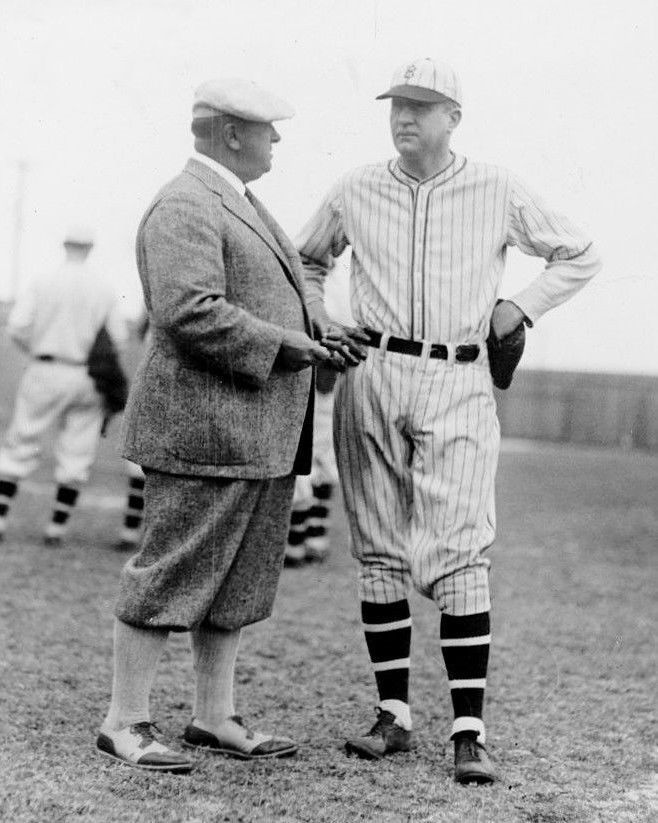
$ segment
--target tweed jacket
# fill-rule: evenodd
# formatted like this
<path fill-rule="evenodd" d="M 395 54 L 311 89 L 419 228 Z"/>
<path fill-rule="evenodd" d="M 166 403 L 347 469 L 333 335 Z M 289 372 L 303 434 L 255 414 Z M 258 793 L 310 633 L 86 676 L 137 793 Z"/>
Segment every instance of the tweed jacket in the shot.
<path fill-rule="evenodd" d="M 251 203 L 204 163 L 190 159 L 183 172 L 158 193 L 140 223 L 136 243 L 137 263 L 152 329 L 149 345 L 131 386 L 123 427 L 124 456 L 143 466 L 172 474 L 250 479 L 269 478 L 310 471 L 313 401 L 311 368 L 296 372 L 281 370 L 275 362 L 285 328 L 312 334 L 304 299 L 301 266 L 297 252 L 276 222 L 254 197 Z"/>

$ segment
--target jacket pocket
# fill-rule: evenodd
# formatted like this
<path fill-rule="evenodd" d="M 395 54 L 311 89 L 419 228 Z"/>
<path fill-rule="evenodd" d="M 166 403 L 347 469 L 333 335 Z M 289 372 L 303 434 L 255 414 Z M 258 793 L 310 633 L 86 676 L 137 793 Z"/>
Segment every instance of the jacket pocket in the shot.
<path fill-rule="evenodd" d="M 179 363 L 176 370 L 171 403 L 172 421 L 168 449 L 175 456 L 193 463 L 209 465 L 239 465 L 251 462 L 258 451 L 255 441 L 257 435 L 251 424 L 254 413 L 259 406 L 258 391 L 237 387 L 230 377 L 204 370 L 192 369 Z"/>

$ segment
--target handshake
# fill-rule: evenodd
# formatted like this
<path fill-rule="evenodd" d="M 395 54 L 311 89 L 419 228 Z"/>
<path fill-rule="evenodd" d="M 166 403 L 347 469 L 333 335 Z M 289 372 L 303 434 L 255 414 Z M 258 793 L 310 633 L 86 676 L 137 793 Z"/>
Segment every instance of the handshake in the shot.
<path fill-rule="evenodd" d="M 315 341 L 302 332 L 290 331 L 285 332 L 277 358 L 277 365 L 285 370 L 299 371 L 310 366 L 322 364 L 343 373 L 349 367 L 355 367 L 367 357 L 368 336 L 359 328 L 349 328 L 330 321 L 322 304 L 315 304 L 310 312 L 315 336 Z"/>

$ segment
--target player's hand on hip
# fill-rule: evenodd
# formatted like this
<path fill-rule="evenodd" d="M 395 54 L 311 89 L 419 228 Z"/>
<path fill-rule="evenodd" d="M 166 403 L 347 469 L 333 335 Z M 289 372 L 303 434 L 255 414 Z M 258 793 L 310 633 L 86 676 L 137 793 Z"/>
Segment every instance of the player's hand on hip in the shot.
<path fill-rule="evenodd" d="M 327 363 L 331 366 L 332 354 L 327 348 L 312 340 L 306 333 L 288 330 L 284 334 L 276 360 L 276 365 L 284 370 L 293 371 L 299 371 L 305 368 L 322 363 Z"/>
<path fill-rule="evenodd" d="M 358 327 L 347 327 L 337 323 L 330 323 L 320 342 L 331 351 L 339 355 L 343 359 L 345 366 L 356 366 L 367 358 L 367 349 L 366 345 L 369 339 L 367 335 Z"/>
<path fill-rule="evenodd" d="M 516 304 L 508 300 L 503 300 L 495 306 L 492 314 L 491 323 L 491 327 L 499 341 L 516 330 L 525 320 L 525 315 Z"/>

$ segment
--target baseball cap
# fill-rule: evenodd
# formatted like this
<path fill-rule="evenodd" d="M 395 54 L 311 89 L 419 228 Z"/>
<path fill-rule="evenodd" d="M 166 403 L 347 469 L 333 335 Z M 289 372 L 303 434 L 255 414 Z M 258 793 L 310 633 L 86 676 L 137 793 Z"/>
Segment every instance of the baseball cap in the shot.
<path fill-rule="evenodd" d="M 194 96 L 193 119 L 213 117 L 221 113 L 230 114 L 248 121 L 269 122 L 291 118 L 295 112 L 292 106 L 283 99 L 260 87 L 252 81 L 244 78 L 219 78 L 206 81 L 197 88 Z"/>
<path fill-rule="evenodd" d="M 390 90 L 378 95 L 376 99 L 385 99 L 395 97 L 400 97 L 427 103 L 439 102 L 445 98 L 449 98 L 461 106 L 462 100 L 460 81 L 454 70 L 447 64 L 428 58 L 419 58 L 406 63 L 398 67 L 394 72 Z"/>

